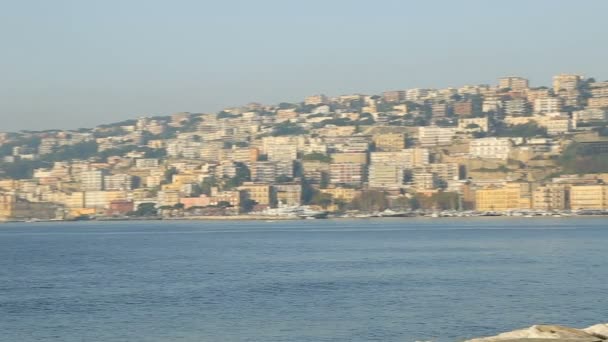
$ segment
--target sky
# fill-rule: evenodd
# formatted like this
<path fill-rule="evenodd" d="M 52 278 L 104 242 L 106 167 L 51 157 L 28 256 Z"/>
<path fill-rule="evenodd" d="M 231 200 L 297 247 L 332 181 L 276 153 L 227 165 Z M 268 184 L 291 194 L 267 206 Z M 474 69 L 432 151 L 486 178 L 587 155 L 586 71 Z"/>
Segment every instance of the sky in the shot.
<path fill-rule="evenodd" d="M 533 86 L 550 85 L 552 74 L 576 73 L 602 80 L 608 79 L 608 1 L 600 0 L 421 1 L 397 0 L 360 1 L 356 0 L 247 0 L 191 0 L 72 0 L 0 0 L 0 131 L 35 130 L 58 128 L 71 129 L 141 117 L 183 112 L 207 113 L 254 101 L 268 104 L 300 101 L 307 95 L 323 93 L 331 96 L 352 93 L 378 94 L 382 91 L 420 87 L 444 87 L 471 84 L 496 84 L 499 76 L 514 75 L 529 77 Z"/>

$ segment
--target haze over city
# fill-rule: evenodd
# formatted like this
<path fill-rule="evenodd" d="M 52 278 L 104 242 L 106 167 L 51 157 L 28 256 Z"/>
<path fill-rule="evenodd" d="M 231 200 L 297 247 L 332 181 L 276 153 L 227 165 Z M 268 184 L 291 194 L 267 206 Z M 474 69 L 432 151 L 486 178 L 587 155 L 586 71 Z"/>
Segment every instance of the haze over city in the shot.
<path fill-rule="evenodd" d="M 592 76 L 600 80 L 608 79 L 605 62 L 608 58 L 608 47 L 597 40 L 608 32 L 605 20 L 608 2 L 532 1 L 488 2 L 338 1 L 325 2 L 314 0 L 305 2 L 267 1 L 200 2 L 124 1 L 87 2 L 77 1 L 23 1 L 6 3 L 0 14 L 0 37 L 3 42 L 3 55 L 0 61 L 3 79 L 0 83 L 0 117 L 3 121 L 2 131 L 14 131 L 23 129 L 78 128 L 143 116 L 164 115 L 181 111 L 216 112 L 225 107 L 256 101 L 264 103 L 295 102 L 310 94 L 380 93 L 387 90 L 420 87 L 456 87 L 468 84 L 494 84 L 498 77 L 514 74 L 529 78 L 533 86 L 550 85 L 552 75 L 562 72 Z"/>

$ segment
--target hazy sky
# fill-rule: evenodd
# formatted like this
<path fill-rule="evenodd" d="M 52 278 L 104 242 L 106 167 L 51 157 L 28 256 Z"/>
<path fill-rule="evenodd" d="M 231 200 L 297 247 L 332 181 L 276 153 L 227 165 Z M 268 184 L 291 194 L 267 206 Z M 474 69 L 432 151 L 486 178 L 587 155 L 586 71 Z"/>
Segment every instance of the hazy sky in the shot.
<path fill-rule="evenodd" d="M 513 74 L 529 77 L 534 85 L 548 85 L 553 74 L 571 72 L 608 80 L 608 1 L 525 0 L 497 1 L 317 0 L 235 1 L 73 0 L 0 0 L 0 105 L 1 131 L 24 129 L 78 128 L 148 115 L 168 114 L 181 111 L 212 112 L 227 106 L 257 101 L 265 103 L 300 100 L 306 95 L 318 93 L 336 95 L 354 92 L 379 93 L 384 90 L 486 83 L 495 84 L 498 77 Z"/>

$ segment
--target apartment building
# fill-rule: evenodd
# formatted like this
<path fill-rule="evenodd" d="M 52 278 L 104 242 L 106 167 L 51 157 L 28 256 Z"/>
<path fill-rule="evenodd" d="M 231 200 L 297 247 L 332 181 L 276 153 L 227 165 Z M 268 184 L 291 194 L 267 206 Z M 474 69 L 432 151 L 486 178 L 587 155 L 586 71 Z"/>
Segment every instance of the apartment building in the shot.
<path fill-rule="evenodd" d="M 373 140 L 377 151 L 400 151 L 406 147 L 405 140 L 405 135 L 401 133 L 386 133 L 373 136 Z"/>
<path fill-rule="evenodd" d="M 554 184 L 550 183 L 545 185 L 540 186 L 534 189 L 532 199 L 533 209 L 549 211 L 550 210 L 563 210 L 567 208 L 567 204 L 566 187 L 562 184 Z"/>
<path fill-rule="evenodd" d="M 562 111 L 563 102 L 562 98 L 554 97 L 549 97 L 545 98 L 539 98 L 534 101 L 534 113 L 553 113 Z"/>
<path fill-rule="evenodd" d="M 451 144 L 453 139 L 456 134 L 457 128 L 448 127 L 428 126 L 423 126 L 418 128 L 419 135 L 418 138 L 421 146 L 426 146 L 447 145 Z"/>
<path fill-rule="evenodd" d="M 365 179 L 365 165 L 360 163 L 354 163 L 330 163 L 330 184 L 346 184 L 356 186 L 361 186 Z"/>
<path fill-rule="evenodd" d="M 242 193 L 244 197 L 243 198 L 255 201 L 257 204 L 264 205 L 271 205 L 273 202 L 272 191 L 271 186 L 267 183 L 246 182 L 238 188 Z"/>
<path fill-rule="evenodd" d="M 475 158 L 490 159 L 501 159 L 505 160 L 508 159 L 509 154 L 513 145 L 511 140 L 508 138 L 486 137 L 488 138 L 483 138 L 471 140 L 469 144 L 469 152 L 471 156 Z"/>
<path fill-rule="evenodd" d="M 532 200 L 531 201 L 530 183 L 508 183 L 500 187 L 488 188 L 484 188 L 476 190 L 475 198 L 476 208 L 477 211 L 506 211 L 524 209 L 530 209 Z"/>
<path fill-rule="evenodd" d="M 572 210 L 582 210 L 586 209 L 593 210 L 603 210 L 608 209 L 608 185 L 572 185 L 570 188 L 570 206 Z"/>
<path fill-rule="evenodd" d="M 573 74 L 561 74 L 553 77 L 553 89 L 556 94 L 561 90 L 576 90 L 579 86 L 582 80 L 582 76 Z"/>
<path fill-rule="evenodd" d="M 509 77 L 504 77 L 499 79 L 499 88 L 502 89 L 510 88 L 513 91 L 518 91 L 516 92 L 528 90 L 529 84 L 529 80 L 525 78 L 516 76 L 507 76 Z"/>

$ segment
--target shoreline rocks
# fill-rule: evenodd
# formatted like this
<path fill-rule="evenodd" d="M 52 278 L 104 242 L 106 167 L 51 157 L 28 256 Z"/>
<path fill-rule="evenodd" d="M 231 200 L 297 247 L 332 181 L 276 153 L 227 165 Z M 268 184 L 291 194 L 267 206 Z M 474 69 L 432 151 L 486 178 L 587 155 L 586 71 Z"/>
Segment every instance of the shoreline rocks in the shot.
<path fill-rule="evenodd" d="M 597 324 L 584 329 L 578 329 L 555 325 L 534 325 L 528 328 L 502 333 L 495 336 L 471 339 L 464 342 L 551 342 L 608 342 L 608 324 Z"/>

